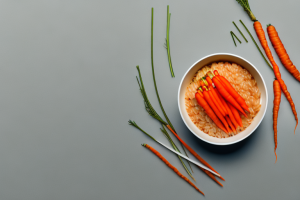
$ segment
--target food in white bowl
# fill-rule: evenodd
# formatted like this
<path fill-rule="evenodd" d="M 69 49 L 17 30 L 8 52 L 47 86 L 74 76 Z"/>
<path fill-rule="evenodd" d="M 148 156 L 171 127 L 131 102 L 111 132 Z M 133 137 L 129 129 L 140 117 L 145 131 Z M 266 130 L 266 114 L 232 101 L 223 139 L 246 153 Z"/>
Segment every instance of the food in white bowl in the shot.
<path fill-rule="evenodd" d="M 220 53 L 207 56 L 196 62 L 185 74 L 181 82 L 178 95 L 179 109 L 183 120 L 189 129 L 199 138 L 209 143 L 221 145 L 232 144 L 242 140 L 250 135 L 258 126 L 264 116 L 267 106 L 267 92 L 265 84 L 262 77 L 256 68 L 249 62 L 238 56 L 231 54 Z M 213 71 L 218 70 L 219 74 L 225 77 L 235 89 L 245 100 L 250 112 L 246 112 L 248 117 L 241 116 L 242 120 L 243 126 L 238 128 L 236 134 L 227 134 L 219 128 L 216 125 L 205 112 L 203 108 L 198 104 L 195 98 L 195 94 L 199 86 L 199 79 L 204 76 L 209 71 Z"/>

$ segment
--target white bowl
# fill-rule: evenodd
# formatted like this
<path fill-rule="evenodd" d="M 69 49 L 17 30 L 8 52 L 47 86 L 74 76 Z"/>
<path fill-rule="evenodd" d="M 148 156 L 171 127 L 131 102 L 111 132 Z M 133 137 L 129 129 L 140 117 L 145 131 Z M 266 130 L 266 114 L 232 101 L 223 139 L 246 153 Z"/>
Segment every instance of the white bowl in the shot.
<path fill-rule="evenodd" d="M 216 145 L 228 145 L 236 143 L 243 140 L 249 136 L 254 132 L 261 122 L 265 115 L 267 109 L 268 95 L 266 86 L 262 76 L 259 72 L 250 62 L 243 58 L 239 56 L 233 54 L 225 53 L 216 53 L 204 57 L 199 60 L 192 65 L 187 71 L 184 75 L 180 83 L 178 93 L 178 103 L 180 114 L 184 122 L 188 128 L 195 136 L 208 143 Z M 261 97 L 260 101 L 261 105 L 261 109 L 255 117 L 249 127 L 248 127 L 243 131 L 234 136 L 227 138 L 218 138 L 210 136 L 199 129 L 191 120 L 186 110 L 185 105 L 185 95 L 186 89 L 196 72 L 203 67 L 211 63 L 220 61 L 224 61 L 233 62 L 239 64 L 250 72 L 256 81 L 259 89 L 261 93 Z"/>

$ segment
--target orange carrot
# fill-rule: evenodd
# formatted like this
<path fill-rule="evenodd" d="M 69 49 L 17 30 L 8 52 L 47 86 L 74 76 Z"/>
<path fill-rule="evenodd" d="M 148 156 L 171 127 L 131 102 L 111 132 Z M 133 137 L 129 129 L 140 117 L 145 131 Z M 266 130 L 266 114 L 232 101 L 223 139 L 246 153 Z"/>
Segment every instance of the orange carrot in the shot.
<path fill-rule="evenodd" d="M 223 115 L 224 116 L 228 114 L 228 113 L 225 107 L 221 101 L 218 95 L 217 94 L 218 91 L 214 87 L 212 84 L 212 81 L 209 76 L 206 76 L 206 78 L 204 80 L 207 82 L 203 82 L 207 84 L 206 86 L 208 86 L 208 87 L 212 92 L 213 95 L 217 102 L 220 106 L 220 110 Z"/>
<path fill-rule="evenodd" d="M 213 77 L 212 80 L 219 92 L 224 99 L 230 103 L 243 114 L 246 118 L 248 117 L 241 107 L 237 102 L 226 90 L 222 84 L 217 78 Z"/>
<path fill-rule="evenodd" d="M 149 145 L 147 144 L 143 144 L 141 145 L 149 149 L 150 150 L 158 157 L 170 168 L 180 177 L 190 184 L 192 186 L 199 192 L 204 195 L 204 193 L 195 186 L 197 185 L 195 185 L 186 177 L 179 172 L 177 168 L 170 164 L 159 152 Z"/>
<path fill-rule="evenodd" d="M 212 179 L 218 184 L 223 187 L 223 186 L 215 177 L 212 173 L 207 170 L 204 169 L 199 167 L 198 165 L 198 167 L 203 171 Z"/>
<path fill-rule="evenodd" d="M 224 77 L 218 74 L 217 70 L 215 70 L 214 73 L 217 77 L 219 77 L 225 87 L 225 88 L 230 95 L 232 95 L 232 96 L 239 104 L 242 108 L 249 112 L 250 112 L 250 111 L 245 101 L 232 86 L 228 80 Z"/>
<path fill-rule="evenodd" d="M 218 92 L 216 89 L 216 92 L 221 101 L 225 108 L 231 121 L 235 127 L 235 129 L 237 129 L 239 125 L 234 117 L 233 113 L 232 112 L 227 103 Z"/>
<path fill-rule="evenodd" d="M 261 44 L 265 52 L 273 67 L 273 69 L 275 76 L 279 83 L 282 90 L 288 101 L 289 102 L 294 115 L 295 116 L 296 124 L 294 131 L 294 135 L 295 133 L 295 131 L 298 124 L 298 120 L 297 113 L 295 107 L 295 105 L 291 97 L 290 93 L 289 93 L 285 84 L 281 77 L 281 75 L 279 69 L 279 68 L 274 60 L 270 49 L 266 40 L 264 30 L 263 30 L 260 22 L 259 21 L 255 21 L 254 24 L 254 28 Z"/>
<path fill-rule="evenodd" d="M 177 133 L 175 133 L 173 129 L 168 125 L 166 125 L 166 126 L 174 135 L 186 148 L 189 152 L 190 151 L 191 154 L 195 156 L 198 160 L 210 169 L 215 172 L 219 174 L 215 169 L 210 166 L 212 165 L 210 165 L 201 157 L 189 146 L 179 137 Z M 220 176 L 221 177 L 218 177 L 224 181 L 226 180 Z"/>
<path fill-rule="evenodd" d="M 273 83 L 274 98 L 273 105 L 273 122 L 274 136 L 274 140 L 275 146 L 274 151 L 276 158 L 275 164 L 277 160 L 276 148 L 277 150 L 277 126 L 278 114 L 281 98 L 281 90 L 279 82 L 275 79 Z"/>
<path fill-rule="evenodd" d="M 214 122 L 217 126 L 225 132 L 227 132 L 227 131 L 222 123 L 218 118 L 214 112 L 204 98 L 202 93 L 197 92 L 195 95 L 195 97 L 199 105 L 204 109 L 206 113 Z"/>
<path fill-rule="evenodd" d="M 213 92 L 214 88 L 210 87 L 209 88 L 209 93 L 210 97 L 213 101 L 213 102 L 217 107 L 220 112 L 221 112 L 222 116 L 225 116 L 226 114 L 224 110 L 223 111 L 223 106 L 220 100 L 216 98 L 216 94 L 215 96 Z"/>
<path fill-rule="evenodd" d="M 226 121 L 217 107 L 214 103 L 212 99 L 211 98 L 210 91 L 205 91 L 204 89 L 203 94 L 204 98 L 209 105 L 217 116 L 221 121 L 225 127 L 227 131 L 226 130 L 227 135 L 229 131 L 230 133 L 230 130 Z"/>
<path fill-rule="evenodd" d="M 236 134 L 236 132 L 235 128 L 232 123 L 229 117 L 227 116 L 225 116 L 225 118 L 228 124 L 229 124 L 229 128 L 232 130 L 230 131 Z"/>
<path fill-rule="evenodd" d="M 234 108 L 236 107 L 234 107 L 229 103 L 227 104 L 233 115 L 235 119 L 241 128 L 242 127 L 243 127 L 242 121 L 238 111 Z"/>
<path fill-rule="evenodd" d="M 267 28 L 268 35 L 271 42 L 279 58 L 286 69 L 299 81 L 300 81 L 300 73 L 297 68 L 293 64 L 288 55 L 284 46 L 281 41 L 277 32 L 274 26 L 269 24 Z"/>

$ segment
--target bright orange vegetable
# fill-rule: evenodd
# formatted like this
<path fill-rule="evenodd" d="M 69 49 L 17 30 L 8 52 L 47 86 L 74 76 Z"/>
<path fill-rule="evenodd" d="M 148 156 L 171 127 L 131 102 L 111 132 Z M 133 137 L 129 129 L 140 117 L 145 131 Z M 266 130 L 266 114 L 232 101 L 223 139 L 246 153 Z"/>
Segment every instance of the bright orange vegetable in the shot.
<path fill-rule="evenodd" d="M 242 121 L 238 111 L 237 111 L 235 107 L 234 107 L 229 103 L 227 104 L 233 115 L 235 119 L 241 128 L 242 127 L 243 127 Z"/>
<path fill-rule="evenodd" d="M 277 156 L 276 152 L 277 146 L 277 126 L 278 114 L 281 98 L 281 90 L 279 82 L 275 79 L 273 83 L 274 98 L 273 105 L 273 121 L 274 137 L 274 141 L 275 145 L 274 152 L 276 157 L 276 161 L 275 162 L 277 161 Z"/>
<path fill-rule="evenodd" d="M 235 129 L 237 129 L 239 125 L 234 117 L 233 113 L 232 112 L 227 103 L 218 92 L 216 89 L 217 94 L 219 97 L 222 103 L 227 111 L 229 117 L 231 121 L 235 127 Z"/>
<path fill-rule="evenodd" d="M 249 112 L 250 112 L 250 111 L 245 101 L 232 86 L 228 80 L 224 77 L 219 74 L 216 69 L 214 72 L 214 73 L 217 77 L 219 77 L 222 82 L 222 83 L 225 87 L 225 88 L 229 93 L 239 104 L 242 108 Z"/>
<path fill-rule="evenodd" d="M 179 141 L 185 146 L 188 151 L 193 155 L 202 163 L 207 167 L 213 171 L 219 174 L 215 169 L 210 166 L 212 165 L 210 165 L 201 157 L 188 145 L 179 137 L 177 133 L 175 133 L 173 129 L 168 125 L 166 127 L 170 130 Z M 224 182 L 225 180 L 224 178 L 220 176 L 219 178 L 223 180 Z M 207 171 L 207 172 L 211 173 L 208 171 Z M 199 95 L 201 98 L 200 94 Z M 202 99 L 205 101 L 203 98 Z"/>
<path fill-rule="evenodd" d="M 219 92 L 224 99 L 230 103 L 243 114 L 246 118 L 248 117 L 244 111 L 234 98 L 229 94 L 222 84 L 217 78 L 213 77 L 212 80 Z"/>
<path fill-rule="evenodd" d="M 298 124 L 298 120 L 297 113 L 295 107 L 295 105 L 291 97 L 290 93 L 289 93 L 285 84 L 281 77 L 281 75 L 279 69 L 279 68 L 274 60 L 271 52 L 266 39 L 265 36 L 264 30 L 263 30 L 260 22 L 259 21 L 255 21 L 254 24 L 254 28 L 261 44 L 265 52 L 273 67 L 273 69 L 275 76 L 279 83 L 283 93 L 284 93 L 287 99 L 290 104 L 292 111 L 295 117 L 296 123 L 295 130 L 294 128 L 294 133 L 295 135 L 295 131 Z"/>
<path fill-rule="evenodd" d="M 228 126 L 228 124 L 223 116 L 217 107 L 214 103 L 212 99 L 211 98 L 211 94 L 210 96 L 211 91 L 205 91 L 204 89 L 203 94 L 204 98 L 209 105 L 217 116 L 221 121 L 225 127 L 227 131 L 226 130 L 227 135 L 229 131 L 230 133 L 230 130 Z"/>
<path fill-rule="evenodd" d="M 300 81 L 300 73 L 297 68 L 293 64 L 288 55 L 284 46 L 281 41 L 277 32 L 274 26 L 272 25 L 268 25 L 267 30 L 269 38 L 279 58 L 286 69 L 299 81 Z"/>
<path fill-rule="evenodd" d="M 220 98 L 217 98 L 215 93 L 213 92 L 215 92 L 213 87 L 208 87 L 209 89 L 209 93 L 210 97 L 213 101 L 213 102 L 217 107 L 220 112 L 221 112 L 222 116 L 226 117 L 225 116 L 226 114 L 223 108 L 223 105 L 219 99 Z"/>
<path fill-rule="evenodd" d="M 229 117 L 227 116 L 225 116 L 225 118 L 228 124 L 229 124 L 229 128 L 232 130 L 230 131 L 236 134 L 236 132 L 235 128 L 232 123 Z"/>
<path fill-rule="evenodd" d="M 227 131 L 222 123 L 211 108 L 204 98 L 202 93 L 197 92 L 195 95 L 195 97 L 199 105 L 204 109 L 206 113 L 214 122 L 217 126 L 225 132 L 227 132 Z"/>
<path fill-rule="evenodd" d="M 213 95 L 217 102 L 220 106 L 220 110 L 223 116 L 227 115 L 228 113 L 225 107 L 221 101 L 219 96 L 217 94 L 218 91 L 214 87 L 212 84 L 212 81 L 209 76 L 208 77 L 207 75 L 205 79 L 208 87 L 212 92 Z"/>
<path fill-rule="evenodd" d="M 159 152 L 149 145 L 147 144 L 143 144 L 143 146 L 144 146 L 150 150 L 158 157 L 170 168 L 180 177 L 190 184 L 192 186 L 199 192 L 204 195 L 204 193 L 195 186 L 197 185 L 195 185 L 186 177 L 179 172 L 177 168 L 170 164 Z"/>

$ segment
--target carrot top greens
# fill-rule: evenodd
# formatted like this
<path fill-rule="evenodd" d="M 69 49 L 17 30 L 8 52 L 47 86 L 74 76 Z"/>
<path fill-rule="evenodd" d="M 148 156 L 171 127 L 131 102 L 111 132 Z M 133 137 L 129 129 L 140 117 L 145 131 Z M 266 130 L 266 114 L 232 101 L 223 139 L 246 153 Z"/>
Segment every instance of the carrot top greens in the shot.
<path fill-rule="evenodd" d="M 253 21 L 257 21 L 256 18 L 252 12 L 250 8 L 250 6 L 248 2 L 248 0 L 236 0 L 244 9 L 247 13 L 251 19 Z"/>

